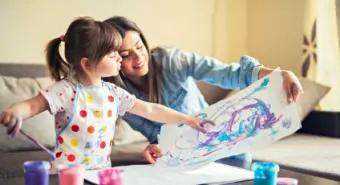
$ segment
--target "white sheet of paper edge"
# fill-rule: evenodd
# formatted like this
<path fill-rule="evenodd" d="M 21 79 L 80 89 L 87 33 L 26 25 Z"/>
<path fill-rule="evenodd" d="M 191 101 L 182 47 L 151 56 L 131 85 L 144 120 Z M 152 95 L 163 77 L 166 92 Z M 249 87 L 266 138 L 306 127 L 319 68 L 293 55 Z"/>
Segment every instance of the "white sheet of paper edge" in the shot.
<path fill-rule="evenodd" d="M 222 164 L 218 163 L 211 163 L 196 170 L 191 171 L 181 172 L 168 171 L 157 168 L 155 168 L 151 165 L 142 165 L 120 166 L 116 167 L 124 170 L 125 185 L 187 185 L 195 185 L 211 183 L 217 183 L 221 182 L 226 183 L 230 183 L 251 180 L 254 178 L 252 171 L 240 168 Z M 95 184 L 99 184 L 98 170 L 87 170 L 84 175 L 85 180 Z"/>

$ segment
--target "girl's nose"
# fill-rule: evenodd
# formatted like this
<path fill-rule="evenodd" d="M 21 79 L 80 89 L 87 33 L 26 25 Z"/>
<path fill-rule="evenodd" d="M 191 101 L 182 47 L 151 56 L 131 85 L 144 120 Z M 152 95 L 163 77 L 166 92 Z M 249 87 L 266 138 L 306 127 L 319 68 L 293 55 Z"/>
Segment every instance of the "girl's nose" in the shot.
<path fill-rule="evenodd" d="M 121 63 L 122 61 L 122 57 L 119 55 L 118 54 L 117 62 Z"/>

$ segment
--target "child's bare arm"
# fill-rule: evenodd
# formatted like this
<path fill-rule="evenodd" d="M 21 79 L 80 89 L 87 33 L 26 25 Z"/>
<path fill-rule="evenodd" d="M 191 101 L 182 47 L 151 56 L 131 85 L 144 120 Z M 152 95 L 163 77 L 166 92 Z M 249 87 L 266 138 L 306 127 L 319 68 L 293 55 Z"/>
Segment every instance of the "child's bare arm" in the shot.
<path fill-rule="evenodd" d="M 203 132 L 205 132 L 203 128 L 200 125 L 201 119 L 199 118 L 189 116 L 169 108 L 159 104 L 151 103 L 143 101 L 136 99 L 136 101 L 134 105 L 127 111 L 130 113 L 138 115 L 145 118 L 156 122 L 167 123 L 178 124 L 183 123 L 191 126 L 198 129 Z"/>
<path fill-rule="evenodd" d="M 10 128 L 11 130 L 15 123 L 16 124 L 20 124 L 21 126 L 21 122 L 26 119 L 34 116 L 48 109 L 49 107 L 48 103 L 44 97 L 40 94 L 38 94 L 38 95 L 30 99 L 17 103 L 6 109 L 0 114 L 0 123 L 6 126 L 9 126 L 9 130 Z M 20 127 L 16 127 L 14 131 L 16 133 L 19 131 Z"/>

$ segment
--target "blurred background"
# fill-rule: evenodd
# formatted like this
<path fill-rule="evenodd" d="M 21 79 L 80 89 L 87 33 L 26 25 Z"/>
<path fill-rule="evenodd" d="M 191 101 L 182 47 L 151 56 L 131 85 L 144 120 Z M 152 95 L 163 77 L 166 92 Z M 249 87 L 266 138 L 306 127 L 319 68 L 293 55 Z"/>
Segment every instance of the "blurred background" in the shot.
<path fill-rule="evenodd" d="M 115 15 L 121 15 L 133 20 L 141 27 L 152 47 L 160 45 L 172 45 L 182 49 L 200 54 L 213 56 L 225 63 L 238 62 L 241 55 L 249 55 L 255 57 L 263 64 L 273 68 L 278 67 L 291 70 L 299 76 L 304 76 L 332 87 L 331 92 L 319 103 L 324 110 L 340 110 L 340 83 L 335 81 L 340 79 L 339 36 L 340 0 L 170 0 L 126 0 L 122 1 L 114 0 L 91 1 L 87 0 L 58 1 L 44 0 L 32 0 L 28 1 L 16 0 L 0 0 L 0 20 L 1 24 L 0 45 L 0 62 L 44 64 L 44 47 L 49 40 L 59 36 L 65 32 L 67 27 L 72 20 L 79 16 L 90 16 L 99 20 L 104 20 Z"/>

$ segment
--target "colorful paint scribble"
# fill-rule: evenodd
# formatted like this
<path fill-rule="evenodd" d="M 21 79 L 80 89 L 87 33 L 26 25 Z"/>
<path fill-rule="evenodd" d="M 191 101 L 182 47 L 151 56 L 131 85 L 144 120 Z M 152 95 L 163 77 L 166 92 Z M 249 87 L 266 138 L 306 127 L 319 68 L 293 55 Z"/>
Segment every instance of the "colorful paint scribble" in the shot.
<path fill-rule="evenodd" d="M 272 110 L 272 105 L 266 102 L 256 94 L 266 91 L 268 86 L 271 82 L 270 78 L 265 78 L 257 87 L 253 87 L 253 90 L 239 98 L 235 98 L 227 101 L 223 104 L 216 105 L 214 111 L 210 111 L 209 113 L 201 112 L 195 116 L 204 119 L 201 123 L 202 127 L 208 132 L 205 134 L 194 129 L 187 129 L 175 139 L 174 146 L 166 151 L 161 159 L 166 165 L 171 167 L 180 165 L 185 166 L 196 165 L 199 163 L 206 163 L 211 160 L 208 156 L 213 156 L 222 150 L 232 150 L 238 144 L 246 140 L 250 142 L 251 138 L 257 138 L 258 135 L 263 138 L 268 138 L 272 141 L 276 140 L 276 135 L 281 132 L 276 128 L 290 129 L 292 124 L 292 118 L 288 115 L 284 115 L 283 112 L 278 113 Z M 184 130 L 182 125 L 177 126 Z"/>

